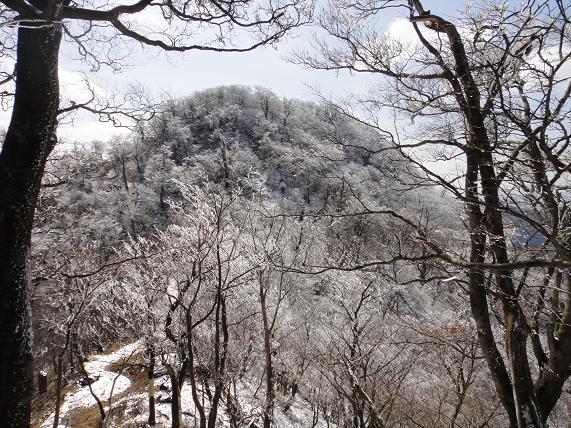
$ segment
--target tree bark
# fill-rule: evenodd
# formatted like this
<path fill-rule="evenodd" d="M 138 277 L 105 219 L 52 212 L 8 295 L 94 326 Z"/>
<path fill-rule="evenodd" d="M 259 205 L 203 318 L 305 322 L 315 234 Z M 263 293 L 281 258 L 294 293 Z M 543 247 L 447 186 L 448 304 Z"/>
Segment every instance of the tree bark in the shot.
<path fill-rule="evenodd" d="M 0 154 L 0 292 L 2 296 L 0 303 L 0 376 L 3 385 L 0 389 L 0 413 L 3 417 L 3 427 L 28 427 L 30 422 L 31 403 L 33 386 L 31 324 L 31 312 L 28 288 L 30 284 L 30 253 L 32 222 L 46 160 L 55 144 L 56 138 L 57 113 L 59 105 L 58 56 L 61 39 L 61 25 L 31 22 L 18 28 L 15 99 L 11 121 Z M 32 0 L 33 5 L 41 9 L 46 8 L 46 1 Z"/>
<path fill-rule="evenodd" d="M 106 414 L 105 408 L 101 400 L 94 391 L 92 385 L 89 374 L 86 369 L 82 356 L 78 354 L 77 357 L 82 375 L 86 381 L 90 394 L 96 402 L 99 413 L 100 418 L 98 423 L 97 428 L 103 428 L 107 417 L 107 412 Z"/>
<path fill-rule="evenodd" d="M 198 395 L 197 378 L 195 367 L 193 343 L 193 328 L 191 311 L 192 307 L 189 307 L 186 313 L 187 344 L 187 350 L 189 362 L 189 367 L 191 390 L 193 400 L 196 409 L 199 415 L 199 428 L 206 428 L 206 424 L 207 420 L 203 402 Z"/>
<path fill-rule="evenodd" d="M 565 274 L 564 287 L 564 293 L 566 302 L 560 322 L 551 344 L 549 365 L 540 371 L 540 375 L 535 387 L 536 394 L 541 410 L 544 422 L 555 406 L 562 392 L 563 386 L 569 376 L 569 369 L 571 362 L 571 278 L 569 274 Z"/>
<path fill-rule="evenodd" d="M 451 23 L 435 15 L 424 16 L 420 2 L 414 2 L 418 12 L 421 16 L 415 20 L 429 21 L 433 29 L 446 33 L 454 61 L 454 72 L 441 62 L 443 70 L 449 82 L 466 121 L 469 134 L 469 141 L 466 152 L 467 161 L 466 196 L 470 213 L 470 233 L 472 244 L 472 259 L 485 259 L 485 249 L 486 233 L 489 238 L 490 249 L 496 263 L 508 263 L 508 256 L 499 199 L 499 183 L 497 179 L 491 143 L 487 132 L 480 100 L 481 94 L 472 74 L 471 66 L 461 37 L 456 27 Z M 518 297 L 512 279 L 512 272 L 508 270 L 496 271 L 495 278 L 500 293 L 506 331 L 505 340 L 511 384 L 503 372 L 502 363 L 497 359 L 502 357 L 490 347 L 490 332 L 477 332 L 483 348 L 500 397 L 509 417 L 511 426 L 544 428 L 543 419 L 534 388 L 526 348 L 528 336 L 528 325 L 518 301 Z M 470 298 L 473 314 L 477 323 L 489 324 L 487 305 L 483 288 L 482 273 L 472 269 L 470 273 Z M 424 38 L 424 45 L 440 59 L 438 51 Z M 506 392 L 510 385 L 513 397 L 511 400 Z M 481 194 L 478 188 L 478 172 L 480 176 Z M 485 208 L 482 214 L 480 207 L 485 202 Z"/>
<path fill-rule="evenodd" d="M 219 300 L 216 318 L 217 328 L 215 350 L 216 358 L 215 388 L 211 403 L 211 407 L 208 420 L 208 428 L 216 428 L 217 424 L 217 415 L 219 403 L 224 389 L 224 378 L 226 371 L 226 361 L 229 339 L 225 299 L 221 292 L 221 288 L 219 288 Z M 220 345 L 220 326 L 222 331 L 222 342 Z"/>
<path fill-rule="evenodd" d="M 214 351 L 215 357 L 215 390 L 211 402 L 211 406 L 208 421 L 208 428 L 216 428 L 216 420 L 219 403 L 224 387 L 224 378 L 226 370 L 226 361 L 228 350 L 229 338 L 229 334 L 227 318 L 226 302 L 223 290 L 222 261 L 221 256 L 220 247 L 217 247 L 216 255 L 217 259 L 217 274 L 218 278 L 216 302 L 215 323 L 215 347 Z M 220 336 L 222 332 L 222 342 Z"/>
<path fill-rule="evenodd" d="M 272 357 L 271 336 L 272 334 L 270 324 L 267 313 L 266 290 L 263 279 L 263 270 L 259 276 L 259 293 L 263 327 L 263 332 L 266 373 L 266 399 L 264 413 L 264 428 L 270 428 L 272 424 L 275 396 Z"/>
<path fill-rule="evenodd" d="M 48 387 L 47 373 L 40 371 L 37 376 L 38 382 L 38 394 L 43 394 L 47 393 Z"/>
<path fill-rule="evenodd" d="M 155 359 L 156 361 L 154 346 L 150 345 L 148 349 L 149 355 L 149 364 L 147 373 L 148 379 L 148 402 L 149 408 L 148 425 L 152 427 L 156 424 L 155 400 L 154 383 L 154 377 Z"/>
<path fill-rule="evenodd" d="M 484 271 L 472 268 L 469 272 L 469 296 L 472 315 L 476 323 L 478 339 L 494 382 L 499 398 L 507 412 L 511 427 L 517 427 L 517 420 L 511 382 L 502 357 L 497 347 L 491 324 L 485 285 L 485 275 Z M 474 202 L 468 204 L 471 247 L 471 262 L 482 263 L 485 259 L 485 251 L 486 237 L 484 229 L 484 216 L 478 204 Z M 476 202 L 477 196 L 478 163 L 473 152 L 467 152 L 466 194 L 468 199 Z"/>
<path fill-rule="evenodd" d="M 181 392 L 178 374 L 175 369 L 171 365 L 167 364 L 166 367 L 168 375 L 170 379 L 171 385 L 171 428 L 182 428 L 183 426 L 182 416 L 181 397 Z"/>
<path fill-rule="evenodd" d="M 124 186 L 126 191 L 129 191 L 128 179 L 127 176 L 126 167 L 126 163 L 125 154 L 123 153 L 121 153 L 120 162 L 121 162 L 122 172 L 122 177 Z"/>
<path fill-rule="evenodd" d="M 62 398 L 62 393 L 63 367 L 63 356 L 61 352 L 57 357 L 56 370 L 56 401 L 55 405 L 54 418 L 52 426 L 53 428 L 57 428 L 59 424 L 60 413 Z"/>

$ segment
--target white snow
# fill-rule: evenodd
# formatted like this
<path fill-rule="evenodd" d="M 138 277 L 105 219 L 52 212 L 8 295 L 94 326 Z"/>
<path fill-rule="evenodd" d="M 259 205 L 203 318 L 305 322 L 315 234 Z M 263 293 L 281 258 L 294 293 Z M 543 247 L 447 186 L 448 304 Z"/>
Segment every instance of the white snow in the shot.
<path fill-rule="evenodd" d="M 107 369 L 112 362 L 119 362 L 128 357 L 138 350 L 140 344 L 136 342 L 123 347 L 114 353 L 103 355 L 94 355 L 85 365 L 86 370 L 91 378 L 99 378 L 91 385 L 94 393 L 99 397 L 103 404 L 107 406 L 114 380 L 115 384 L 113 391 L 113 408 L 127 402 L 125 413 L 131 423 L 145 424 L 148 414 L 146 391 L 135 391 L 128 395 L 123 394 L 131 384 L 130 380 L 124 375 L 120 375 Z M 278 394 L 274 416 L 276 426 L 283 428 L 294 428 L 302 426 L 312 426 L 312 413 L 310 403 L 299 394 L 287 414 L 283 412 L 283 404 L 287 401 L 287 397 L 282 397 Z M 259 378 L 251 377 L 237 382 L 240 404 L 249 419 L 261 419 L 263 404 L 263 393 L 259 392 L 256 397 L 254 393 L 259 382 Z M 79 408 L 85 408 L 97 405 L 87 386 L 78 386 L 77 390 L 67 393 L 61 407 L 59 427 L 63 428 L 68 427 L 73 411 Z M 155 379 L 156 414 L 157 426 L 170 426 L 171 409 L 170 403 L 163 400 L 170 396 L 170 391 L 162 391 L 158 388 L 163 384 L 170 388 L 170 379 L 166 375 Z M 198 416 L 192 398 L 189 383 L 185 382 L 181 392 L 183 417 L 184 423 L 189 426 L 198 426 Z M 217 427 L 229 427 L 230 423 L 224 400 L 221 400 L 218 415 Z M 53 425 L 54 412 L 41 424 L 41 428 L 49 428 Z M 321 417 L 316 427 L 322 428 L 327 425 Z M 210 405 L 206 398 L 204 405 L 208 415 Z"/>
<path fill-rule="evenodd" d="M 128 388 L 131 384 L 130 380 L 124 375 L 120 375 L 107 369 L 111 363 L 118 362 L 128 358 L 136 352 L 139 346 L 139 342 L 136 342 L 125 346 L 110 354 L 104 355 L 95 355 L 89 361 L 85 363 L 85 368 L 90 378 L 97 379 L 91 385 L 93 391 L 105 406 L 108 401 L 113 389 L 113 399 Z M 68 419 L 71 411 L 80 408 L 84 408 L 96 405 L 96 401 L 91 394 L 88 386 L 78 386 L 78 389 L 65 395 L 60 412 L 60 419 L 58 427 L 65 428 L 68 424 Z M 52 426 L 55 413 L 53 412 L 41 426 L 43 428 L 47 428 Z"/>
<path fill-rule="evenodd" d="M 283 413 L 283 405 L 287 399 L 278 394 L 274 414 L 274 423 L 276 427 L 287 428 L 312 427 L 312 413 L 310 403 L 299 394 L 287 413 Z M 258 391 L 258 396 L 253 397 L 260 378 L 248 377 L 237 382 L 237 390 L 243 412 L 248 421 L 258 420 L 258 426 L 261 426 L 261 417 L 263 406 L 263 391 Z M 117 404 L 127 401 L 128 405 L 125 414 L 132 423 L 138 426 L 144 425 L 148 417 L 147 394 L 143 392 L 139 392 L 120 399 Z M 154 380 L 157 390 L 155 396 L 157 400 L 156 405 L 156 420 L 157 426 L 166 427 L 170 426 L 171 418 L 171 404 L 163 401 L 162 399 L 170 396 L 170 391 L 158 391 L 160 384 L 171 386 L 167 375 Z M 190 386 L 187 381 L 182 388 L 181 396 L 182 400 L 183 423 L 189 427 L 198 426 L 199 418 L 191 396 Z M 221 399 L 217 417 L 217 427 L 228 428 L 230 424 L 225 401 Z M 326 428 L 326 423 L 321 415 L 320 419 L 315 428 Z M 210 409 L 210 404 L 206 398 L 204 405 L 207 417 Z M 198 392 L 202 396 L 201 387 Z M 329 425 L 336 428 L 335 424 Z"/>

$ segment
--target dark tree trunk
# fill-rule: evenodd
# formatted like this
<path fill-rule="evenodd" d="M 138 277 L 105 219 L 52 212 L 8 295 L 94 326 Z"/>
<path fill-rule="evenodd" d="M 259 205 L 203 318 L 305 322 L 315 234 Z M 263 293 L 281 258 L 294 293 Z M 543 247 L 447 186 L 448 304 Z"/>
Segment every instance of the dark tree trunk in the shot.
<path fill-rule="evenodd" d="M 55 358 L 56 386 L 56 399 L 53 424 L 53 428 L 57 428 L 59 425 L 60 410 L 62 402 L 63 375 L 65 370 L 64 361 L 66 354 L 73 355 L 73 352 L 68 352 L 70 341 L 72 337 L 72 332 L 73 320 L 66 324 L 66 338 L 64 346 L 58 353 Z M 76 344 L 73 341 L 72 346 Z M 78 315 L 81 312 L 77 312 Z M 81 365 L 82 369 L 83 365 Z"/>
<path fill-rule="evenodd" d="M 33 387 L 31 324 L 31 312 L 28 289 L 30 280 L 30 246 L 33 217 L 46 160 L 56 141 L 57 112 L 59 107 L 58 54 L 61 38 L 61 26 L 44 24 L 35 28 L 33 22 L 19 27 L 18 34 L 15 101 L 11 120 L 0 155 L 0 294 L 0 377 L 2 384 L 0 391 L 0 411 L 3 427 L 28 427 L 30 422 L 30 409 Z M 40 8 L 45 7 L 45 2 L 34 0 L 33 4 Z"/>
<path fill-rule="evenodd" d="M 216 381 L 214 392 L 212 399 L 212 404 L 208 420 L 208 428 L 215 428 L 217 425 L 217 416 L 218 408 L 220 400 L 222 393 L 222 387 L 221 382 Z"/>
<path fill-rule="evenodd" d="M 485 287 L 485 272 L 478 269 L 470 269 L 469 274 L 469 295 L 472 314 L 476 324 L 478 339 L 493 379 L 499 398 L 507 412 L 511 427 L 517 427 L 517 421 L 511 383 L 508 373 L 501 355 L 497 347 L 491 324 L 488 306 L 487 293 Z M 477 201 L 478 175 L 478 161 L 474 152 L 468 150 L 467 155 L 466 194 L 468 199 L 475 203 L 468 203 L 469 222 L 471 245 L 471 256 L 470 261 L 476 263 L 483 263 L 485 259 L 486 234 L 484 228 L 484 216 Z"/>
<path fill-rule="evenodd" d="M 259 281 L 259 293 L 263 327 L 264 351 L 265 355 L 266 387 L 266 399 L 264 413 L 264 428 L 270 428 L 272 424 L 275 396 L 272 358 L 271 335 L 272 335 L 270 323 L 267 313 L 266 293 L 267 289 L 264 285 L 263 272 L 260 272 Z"/>
<path fill-rule="evenodd" d="M 59 425 L 60 412 L 62 400 L 62 384 L 64 367 L 63 364 L 63 352 L 57 355 L 56 372 L 56 400 L 55 407 L 53 425 L 52 423 L 53 428 L 57 428 Z"/>
<path fill-rule="evenodd" d="M 125 155 L 122 153 L 120 158 L 122 170 L 122 177 L 124 185 L 126 191 L 129 191 L 128 181 L 126 169 L 126 162 Z"/>
<path fill-rule="evenodd" d="M 160 189 L 159 202 L 159 207 L 163 212 L 166 211 L 165 192 L 164 185 L 161 185 Z"/>
<path fill-rule="evenodd" d="M 227 411 L 229 418 L 230 428 L 240 428 L 240 421 L 243 420 L 243 417 L 238 398 L 236 391 L 236 384 L 234 379 L 233 384 L 234 395 L 232 393 L 230 385 L 226 391 L 226 399 Z"/>
<path fill-rule="evenodd" d="M 485 244 L 487 237 L 495 262 L 500 264 L 508 262 L 508 256 L 499 199 L 499 182 L 496 175 L 494 159 L 492 154 L 493 148 L 487 133 L 483 110 L 480 103 L 481 94 L 472 74 L 471 65 L 468 59 L 461 36 L 456 27 L 449 22 L 437 17 L 437 30 L 446 33 L 455 62 L 453 73 L 448 67 L 443 67 L 443 71 L 453 90 L 460 108 L 468 126 L 469 140 L 466 151 L 467 163 L 466 186 L 466 196 L 470 216 L 471 256 L 472 261 L 484 261 L 486 253 Z M 543 416 L 534 389 L 526 348 L 528 336 L 526 319 L 518 302 L 518 297 L 512 279 L 512 272 L 508 270 L 496 271 L 495 277 L 501 300 L 506 331 L 505 338 L 506 351 L 508 358 L 507 370 L 492 340 L 486 296 L 483 287 L 483 273 L 473 268 L 470 272 L 470 299 L 472 312 L 478 327 L 478 336 L 495 383 L 498 394 L 508 414 L 511 426 L 543 428 Z M 438 57 L 437 50 L 427 41 L 423 39 L 425 46 Z M 419 15 L 424 13 L 419 2 L 415 2 Z M 482 202 L 486 203 L 482 213 Z"/>
<path fill-rule="evenodd" d="M 165 175 L 166 161 L 165 153 L 163 151 L 162 156 L 162 174 L 160 192 L 159 201 L 159 205 L 160 209 L 164 212 L 166 211 L 165 192 L 164 183 L 165 179 Z"/>
<path fill-rule="evenodd" d="M 359 401 L 357 393 L 353 390 L 352 397 L 352 401 L 351 399 L 353 413 L 352 422 L 353 420 L 352 427 L 353 428 L 364 428 L 364 422 L 362 413 L 361 409 L 359 405 Z"/>
<path fill-rule="evenodd" d="M 171 385 L 171 420 L 172 418 L 171 427 L 174 428 L 181 428 L 184 426 L 182 420 L 182 414 L 180 386 L 179 379 L 178 375 L 173 367 L 169 365 L 166 366 L 168 375 L 170 379 Z"/>
<path fill-rule="evenodd" d="M 217 255 L 218 278 L 216 302 L 215 323 L 215 347 L 214 351 L 215 355 L 215 374 L 214 378 L 215 382 L 215 390 L 211 402 L 211 406 L 208 421 L 208 428 L 216 428 L 216 422 L 219 403 L 224 387 L 224 379 L 226 368 L 226 360 L 228 351 L 229 335 L 225 297 L 223 293 L 223 286 L 222 263 L 220 248 L 217 247 L 216 257 Z M 222 342 L 221 339 L 221 332 L 222 334 Z"/>
<path fill-rule="evenodd" d="M 227 147 L 227 145 L 225 137 L 221 136 L 220 135 L 221 143 L 221 148 L 223 164 L 224 179 L 225 189 L 227 191 L 231 190 L 231 186 L 230 181 L 231 177 L 230 172 L 228 160 Z"/>
<path fill-rule="evenodd" d="M 229 335 L 226 310 L 225 299 L 221 292 L 221 283 L 219 287 L 218 302 L 219 300 L 216 317 L 216 342 L 215 346 L 216 362 L 215 385 L 214 393 L 211 402 L 211 407 L 208 420 L 208 428 L 216 428 L 217 424 L 217 415 L 219 403 L 224 389 L 224 379 L 226 367 L 226 361 L 229 339 Z M 222 343 L 220 343 L 220 328 L 222 331 Z"/>
<path fill-rule="evenodd" d="M 568 378 L 571 356 L 571 278 L 569 274 L 565 274 L 565 280 L 561 282 L 561 275 L 559 278 L 560 283 L 555 285 L 557 289 L 563 285 L 563 294 L 566 302 L 561 316 L 551 315 L 559 321 L 557 331 L 553 331 L 549 332 L 550 337 L 549 344 L 551 357 L 548 366 L 541 370 L 539 378 L 535 386 L 536 394 L 545 421 L 555 406 L 558 400 L 561 395 L 564 384 Z"/>
<path fill-rule="evenodd" d="M 155 401 L 154 382 L 155 355 L 154 346 L 150 345 L 148 350 L 149 356 L 149 364 L 147 373 L 148 379 L 148 404 L 149 408 L 148 425 L 153 427 L 156 423 Z"/>
<path fill-rule="evenodd" d="M 197 376 L 195 366 L 193 343 L 193 328 L 191 312 L 192 307 L 189 307 L 186 314 L 187 342 L 187 350 L 189 361 L 189 367 L 191 390 L 193 400 L 196 409 L 199 415 L 199 428 L 206 428 L 206 423 L 207 421 L 203 403 L 198 394 L 197 381 Z"/>
<path fill-rule="evenodd" d="M 87 361 L 83 359 L 81 355 L 77 354 L 77 359 L 79 363 L 80 369 L 82 375 L 86 381 L 90 394 L 95 401 L 99 412 L 99 419 L 97 427 L 102 428 L 106 420 L 107 416 L 104 405 L 99 397 L 94 393 L 93 389 L 89 374 L 86 369 L 84 362 Z"/>
<path fill-rule="evenodd" d="M 47 375 L 44 371 L 40 371 L 37 376 L 38 382 L 38 394 L 44 394 L 47 392 L 48 388 L 48 384 Z"/>

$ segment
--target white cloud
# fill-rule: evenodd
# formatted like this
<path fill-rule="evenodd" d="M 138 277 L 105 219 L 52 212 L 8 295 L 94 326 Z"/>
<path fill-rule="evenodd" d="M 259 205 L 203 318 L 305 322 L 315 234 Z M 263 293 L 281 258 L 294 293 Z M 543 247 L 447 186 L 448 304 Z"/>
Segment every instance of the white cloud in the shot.
<path fill-rule="evenodd" d="M 87 117 L 75 121 L 71 124 L 64 124 L 58 127 L 58 138 L 60 143 L 83 142 L 88 142 L 97 140 L 105 142 L 118 135 L 123 135 L 129 133 L 128 129 L 114 127 L 110 122 L 99 122 L 92 116 L 85 116 Z"/>
<path fill-rule="evenodd" d="M 60 141 L 67 142 L 75 141 L 86 142 L 97 140 L 105 141 L 114 136 L 126 134 L 128 130 L 124 128 L 118 128 L 107 122 L 99 122 L 96 116 L 90 113 L 84 112 L 77 112 L 72 119 L 67 117 L 58 127 L 58 137 Z M 92 98 L 91 90 L 99 97 L 104 97 L 108 94 L 104 88 L 90 80 L 82 73 L 59 68 L 58 73 L 60 82 L 61 102 L 61 107 L 69 106 L 71 101 L 77 104 L 87 102 Z M 12 108 L 5 110 L 0 110 L 0 128 L 8 128 L 12 112 Z"/>
<path fill-rule="evenodd" d="M 86 102 L 92 98 L 92 92 L 99 97 L 103 97 L 106 95 L 106 91 L 100 86 L 96 84 L 91 80 L 87 78 L 85 74 L 60 68 L 58 73 L 60 84 L 60 90 L 62 101 L 62 106 L 67 102 L 72 101 L 75 103 L 81 103 Z"/>
<path fill-rule="evenodd" d="M 418 38 L 413 26 L 409 20 L 402 18 L 395 18 L 389 25 L 389 27 L 385 34 L 386 37 L 396 40 L 402 43 L 415 44 L 419 43 Z"/>

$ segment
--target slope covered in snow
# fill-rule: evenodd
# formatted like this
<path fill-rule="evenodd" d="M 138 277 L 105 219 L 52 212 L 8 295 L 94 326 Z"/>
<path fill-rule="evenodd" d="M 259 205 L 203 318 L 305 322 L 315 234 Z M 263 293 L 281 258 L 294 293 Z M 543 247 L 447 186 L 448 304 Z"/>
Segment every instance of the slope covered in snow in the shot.
<path fill-rule="evenodd" d="M 84 369 L 93 383 L 84 382 L 75 389 L 65 394 L 60 410 L 60 418 L 58 427 L 69 427 L 71 419 L 78 409 L 83 409 L 96 405 L 95 395 L 106 405 L 107 410 L 109 401 L 113 402 L 118 397 L 132 384 L 128 377 L 112 370 L 110 366 L 114 363 L 128 363 L 129 359 L 135 354 L 141 345 L 137 342 L 122 347 L 111 354 L 92 355 L 88 361 L 84 363 Z M 41 426 L 44 428 L 52 427 L 55 413 L 52 413 Z"/>
<path fill-rule="evenodd" d="M 133 362 L 141 349 L 141 344 L 136 342 L 124 346 L 112 353 L 92 355 L 84 364 L 85 370 L 93 381 L 90 385 L 83 383 L 65 394 L 60 411 L 60 420 L 57 428 L 84 426 L 85 422 L 81 420 L 81 411 L 97 406 L 94 394 L 104 403 L 105 412 L 109 415 L 109 400 L 112 405 L 112 411 L 106 420 L 107 426 L 117 427 L 146 426 L 148 416 L 148 394 L 145 383 L 131 381 L 133 371 L 121 370 L 131 365 L 137 367 Z M 278 394 L 274 419 L 274 426 L 284 428 L 313 427 L 320 428 L 328 426 L 334 428 L 335 424 L 327 423 L 317 409 L 301 395 L 294 399 Z M 259 379 L 248 378 L 236 383 L 236 394 L 239 398 L 244 416 L 243 426 L 253 427 L 262 425 L 263 400 L 262 393 L 256 386 Z M 159 374 L 154 381 L 156 388 L 156 427 L 171 427 L 171 401 L 169 376 Z M 190 386 L 187 381 L 181 389 L 183 419 L 184 426 L 189 427 L 199 426 L 198 416 L 191 395 Z M 216 427 L 232 427 L 227 413 L 223 411 L 218 414 Z M 54 411 L 41 424 L 42 428 L 53 427 Z M 209 410 L 207 395 L 202 394 L 206 399 L 205 410 Z M 135 372 L 142 370 L 136 367 Z M 283 410 L 287 404 L 287 411 Z"/>

